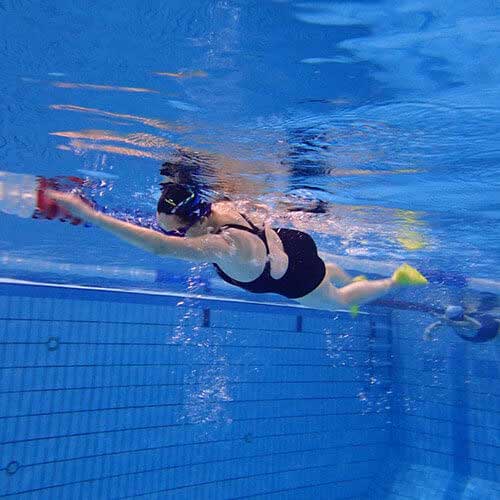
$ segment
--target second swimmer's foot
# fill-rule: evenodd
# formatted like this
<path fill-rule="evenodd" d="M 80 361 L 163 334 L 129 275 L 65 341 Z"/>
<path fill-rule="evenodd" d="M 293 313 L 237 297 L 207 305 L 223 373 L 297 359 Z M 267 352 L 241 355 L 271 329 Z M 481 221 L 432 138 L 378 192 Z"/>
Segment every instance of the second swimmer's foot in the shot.
<path fill-rule="evenodd" d="M 397 284 L 402 285 L 424 285 L 428 283 L 428 280 L 418 271 L 412 267 L 407 264 L 403 264 L 393 273 L 392 278 Z"/>

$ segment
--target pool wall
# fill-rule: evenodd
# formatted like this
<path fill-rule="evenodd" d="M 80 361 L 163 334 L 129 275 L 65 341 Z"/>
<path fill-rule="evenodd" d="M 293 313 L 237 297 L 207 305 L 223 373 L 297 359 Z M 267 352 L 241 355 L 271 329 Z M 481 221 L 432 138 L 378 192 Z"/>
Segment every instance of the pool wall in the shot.
<path fill-rule="evenodd" d="M 422 341 L 422 332 L 435 318 L 427 314 L 394 310 L 392 318 L 394 362 L 393 381 L 394 393 L 392 437 L 392 463 L 379 478 L 373 498 L 384 498 L 397 500 L 433 498 L 440 499 L 471 499 L 500 498 L 500 341 L 477 344 L 463 341 L 448 327 L 437 330 L 433 341 L 427 342 Z"/>
<path fill-rule="evenodd" d="M 149 294 L 6 283 L 0 286 L 1 360 L 0 365 L 1 433 L 0 494 L 20 498 L 113 498 L 144 495 L 150 498 L 284 498 L 364 498 L 384 465 L 390 450 L 392 421 L 391 372 L 391 325 L 386 312 L 352 318 L 346 313 L 327 314 L 309 310 L 183 298 Z M 406 442 L 400 430 L 394 432 L 402 448 Z"/>

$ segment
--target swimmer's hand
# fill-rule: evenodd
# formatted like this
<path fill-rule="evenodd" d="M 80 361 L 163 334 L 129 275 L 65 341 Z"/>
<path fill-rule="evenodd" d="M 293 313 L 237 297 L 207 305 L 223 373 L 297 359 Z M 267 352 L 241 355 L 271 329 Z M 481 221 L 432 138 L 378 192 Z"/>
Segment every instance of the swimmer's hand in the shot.
<path fill-rule="evenodd" d="M 74 194 L 61 192 L 52 190 L 46 190 L 45 195 L 55 201 L 58 205 L 66 210 L 75 217 L 88 222 L 93 222 L 99 217 L 100 213 L 92 207 L 92 205 L 86 200 Z"/>

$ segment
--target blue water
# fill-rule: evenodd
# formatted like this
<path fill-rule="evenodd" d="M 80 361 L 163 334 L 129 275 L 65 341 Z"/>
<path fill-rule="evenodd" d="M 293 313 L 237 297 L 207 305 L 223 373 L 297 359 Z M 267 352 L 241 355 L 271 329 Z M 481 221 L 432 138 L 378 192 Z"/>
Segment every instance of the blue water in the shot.
<path fill-rule="evenodd" d="M 46 175 L 67 174 L 104 176 L 111 185 L 102 194 L 103 205 L 154 211 L 159 163 L 180 146 L 210 156 L 202 174 L 218 193 L 276 204 L 292 192 L 331 201 L 331 217 L 309 217 L 303 225 L 317 230 L 321 248 L 336 254 L 362 256 L 371 259 L 401 259 L 471 276 L 498 278 L 498 143 L 499 139 L 498 10 L 493 2 L 397 2 L 323 3 L 210 1 L 211 2 L 114 2 L 90 7 L 84 2 L 4 2 L 2 24 L 0 161 L 2 169 Z M 88 234 L 68 227 L 28 222 L 2 240 L 2 249 L 20 256 L 71 262 L 77 244 L 82 263 L 101 265 L 137 263 L 139 267 L 161 267 L 163 263 L 99 233 L 99 252 L 91 245 L 79 245 Z M 21 223 L 1 218 L 7 231 Z"/>
<path fill-rule="evenodd" d="M 453 276 L 449 282 L 418 294 L 391 298 L 440 308 L 452 302 L 497 313 L 499 272 L 500 84 L 500 13 L 495 1 L 405 0 L 401 1 L 315 2 L 222 0 L 100 2 L 0 0 L 0 170 L 48 176 L 75 175 L 92 180 L 91 194 L 100 206 L 111 212 L 154 214 L 161 162 L 183 152 L 193 159 L 197 181 L 213 196 L 227 195 L 244 207 L 247 200 L 267 205 L 268 216 L 279 224 L 309 231 L 331 260 L 344 258 L 352 271 L 381 270 L 406 260 L 435 276 Z M 377 425 L 386 433 L 368 459 L 381 463 L 386 457 L 385 471 L 367 466 L 370 477 L 378 477 L 372 498 L 493 498 L 498 495 L 498 410 L 498 343 L 476 346 L 461 343 L 451 330 L 445 330 L 433 343 L 422 343 L 422 331 L 434 318 L 426 314 L 366 308 L 381 328 L 370 338 L 370 325 L 342 317 L 342 323 L 352 344 L 336 353 L 344 363 L 372 364 L 366 338 L 383 345 L 394 365 L 383 375 L 392 385 L 366 399 L 382 416 Z M 223 286 L 210 268 L 160 259 L 133 248 L 96 229 L 0 215 L 0 277 L 42 282 L 197 293 L 242 300 L 240 315 L 221 325 L 228 330 L 244 326 L 246 306 L 256 297 Z M 17 347 L 5 347 L 3 367 L 21 376 L 23 367 L 39 362 L 37 347 L 29 347 L 32 331 L 41 336 L 40 347 L 55 335 L 36 322 L 50 320 L 63 337 L 75 334 L 65 321 L 84 322 L 88 298 L 75 290 L 64 307 L 52 304 L 45 315 L 43 302 L 2 302 L 2 324 Z M 349 498 L 349 492 L 324 485 L 313 491 L 284 479 L 251 491 L 305 498 Z M 336 363 L 331 372 L 299 374 L 296 399 L 321 396 L 299 385 L 306 380 L 341 380 Z M 326 201 L 328 214 L 286 213 L 283 206 Z M 30 438 L 33 425 L 20 420 L 19 427 L 7 428 L 4 442 Z M 25 486 L 9 483 L 0 493 L 35 489 L 40 475 L 24 476 Z M 332 355 L 328 320 L 314 327 L 321 333 L 325 358 Z M 488 280 L 487 295 L 463 286 L 469 278 Z M 13 398 L 7 401 L 7 415 L 22 415 L 13 409 L 39 400 Z M 168 339 L 180 328 L 190 339 L 191 323 L 169 321 Z M 57 371 L 38 388 L 52 391 L 67 373 Z M 243 492 L 212 493 L 200 486 L 201 498 L 234 498 Z M 292 318 L 283 346 L 293 345 L 296 310 L 286 311 Z M 15 390 L 31 391 L 37 378 L 29 373 Z M 351 386 L 351 395 L 364 412 L 364 390 Z M 9 462 L 23 462 L 16 449 L 0 466 L 7 472 Z M 49 411 L 78 403 L 60 396 Z M 82 480 L 93 475 L 82 466 L 70 472 Z M 370 489 L 361 483 L 351 498 L 364 498 Z M 324 431 L 327 424 L 312 419 L 302 423 Z M 81 326 L 82 338 L 96 334 L 88 324 Z M 368 384 L 373 376 L 360 370 L 358 382 Z M 124 371 L 118 375 L 116 386 L 135 374 Z M 134 467 L 139 465 L 132 459 L 109 468 Z M 147 324 L 142 311 L 128 323 Z M 156 350 L 144 347 L 144 357 L 156 360 Z M 265 350 L 251 353 L 260 364 L 267 355 Z M 227 476 L 238 476 L 248 464 L 244 462 Z M 197 432 L 215 435 L 220 430 L 200 427 Z M 281 379 L 277 368 L 273 381 L 294 379 L 289 372 Z M 82 347 L 82 358 L 71 354 L 78 363 L 91 354 Z M 166 332 L 148 332 L 158 343 Z M 199 354 L 212 361 L 218 349 Z M 231 382 L 245 377 L 243 373 L 226 375 Z M 32 297 L 29 287 L 15 296 Z M 317 405 L 314 414 L 332 413 Z M 149 415 L 136 415 L 135 427 Z M 203 311 L 203 305 L 190 304 L 192 311 Z M 209 337 L 199 339 L 199 346 L 210 344 Z M 237 354 L 229 350 L 222 365 Z M 7 376 L 2 391 L 12 390 Z M 75 497 L 70 487 L 61 498 Z M 274 340 L 261 340 L 267 350 Z M 86 375 L 101 378 L 99 370 Z M 424 477 L 430 489 L 417 482 Z M 98 446 L 91 441 L 76 446 Z M 0 295 L 12 295 L 8 286 Z M 153 370 L 154 377 L 169 377 Z M 240 399 L 253 399 L 242 391 Z M 340 472 L 331 482 L 343 480 Z M 90 319 L 99 323 L 97 312 Z"/>

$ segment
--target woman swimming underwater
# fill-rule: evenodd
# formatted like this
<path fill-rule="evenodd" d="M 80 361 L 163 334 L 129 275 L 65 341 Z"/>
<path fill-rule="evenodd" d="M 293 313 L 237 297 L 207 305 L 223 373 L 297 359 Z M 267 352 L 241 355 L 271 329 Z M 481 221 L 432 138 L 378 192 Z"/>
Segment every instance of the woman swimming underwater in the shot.
<path fill-rule="evenodd" d="M 444 326 L 450 326 L 460 338 L 472 343 L 483 343 L 499 338 L 500 324 L 500 320 L 488 313 L 472 312 L 466 312 L 463 307 L 455 305 L 451 305 L 446 307 L 442 314 L 437 315 L 438 320 L 429 325 L 424 331 L 424 340 L 432 340 L 432 333 L 436 330 Z"/>
<path fill-rule="evenodd" d="M 100 212 L 79 196 L 48 189 L 46 194 L 74 216 L 101 228 L 134 245 L 157 255 L 197 262 L 212 262 L 219 275 L 224 281 L 253 293 L 276 293 L 294 300 L 308 307 L 329 310 L 341 307 L 353 307 L 373 300 L 401 286 L 426 284 L 427 280 L 416 270 L 406 264 L 399 267 L 390 278 L 369 281 L 363 279 L 354 281 L 341 269 L 332 263 L 325 263 L 318 255 L 316 245 L 311 236 L 303 232 L 291 229 L 279 228 L 274 229 L 266 224 L 262 227 L 255 225 L 248 216 L 237 211 L 232 202 L 224 201 L 210 203 L 203 201 L 196 191 L 174 182 L 167 182 L 162 185 L 162 192 L 157 207 L 157 222 L 167 234 L 116 219 Z"/>

